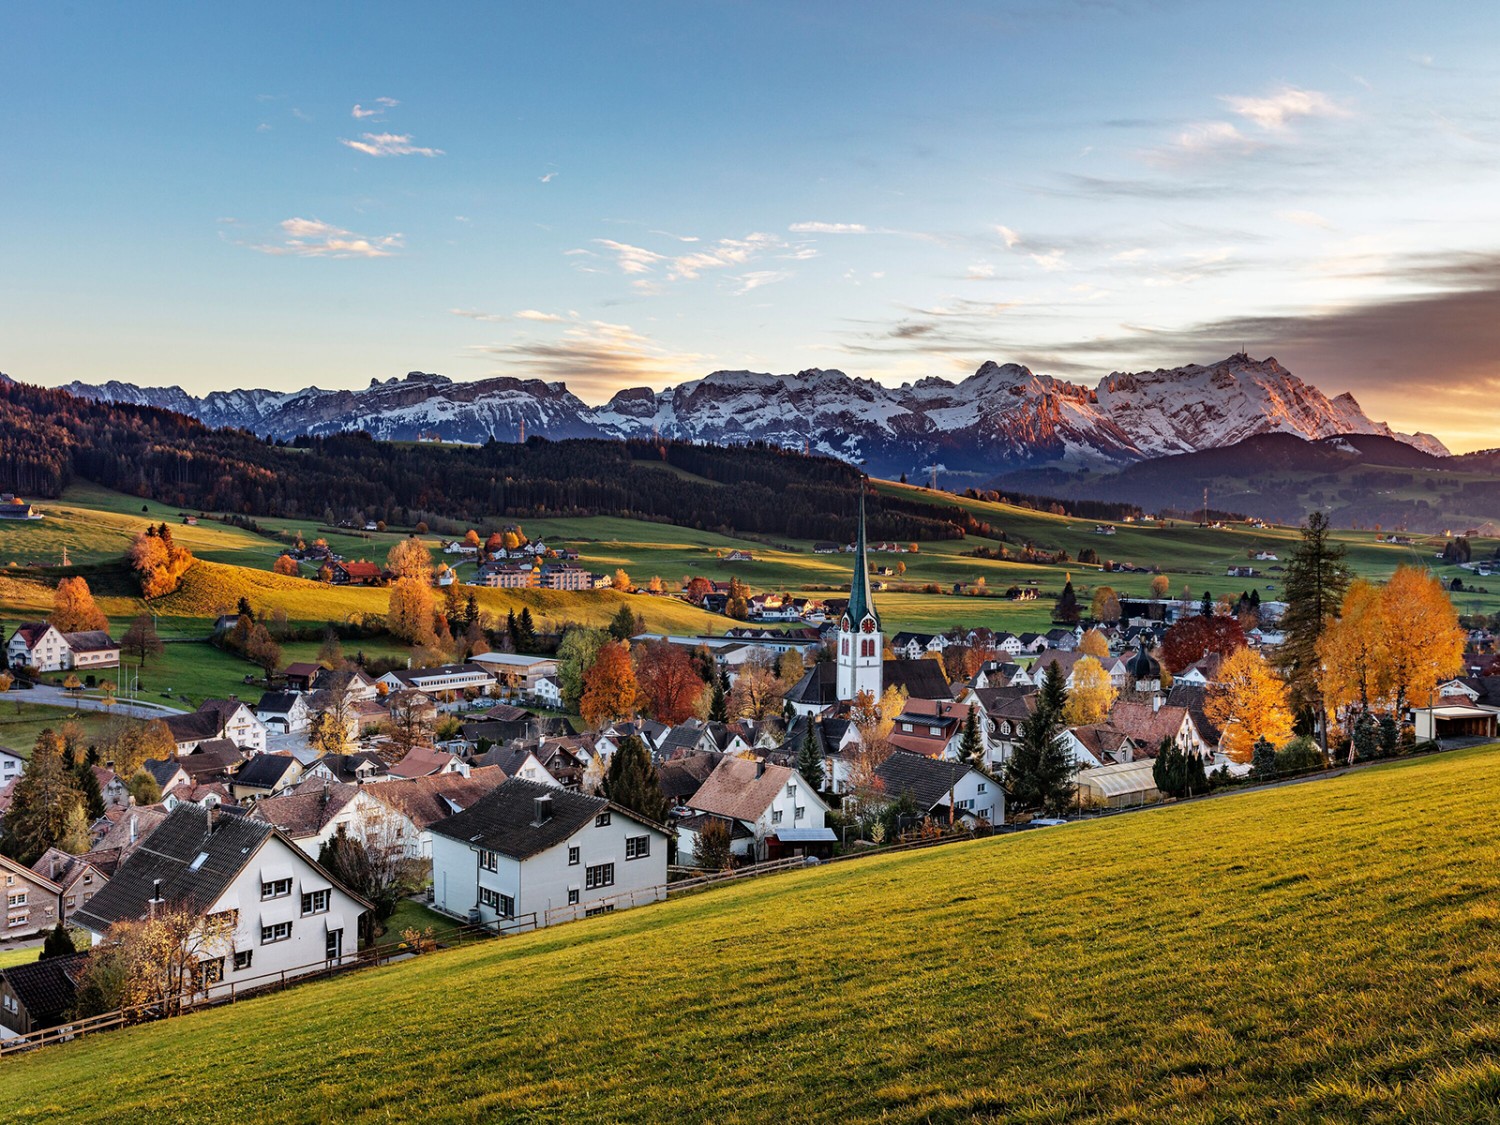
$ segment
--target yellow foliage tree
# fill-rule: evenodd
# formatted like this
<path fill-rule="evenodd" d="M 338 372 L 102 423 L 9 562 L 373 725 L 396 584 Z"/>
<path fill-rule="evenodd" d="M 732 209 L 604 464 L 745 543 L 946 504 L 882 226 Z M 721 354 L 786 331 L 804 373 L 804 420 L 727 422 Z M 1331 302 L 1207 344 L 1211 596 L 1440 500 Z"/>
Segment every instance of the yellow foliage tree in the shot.
<path fill-rule="evenodd" d="M 617 591 L 624 593 L 631 592 L 634 588 L 629 575 L 623 568 L 618 568 L 615 572 L 612 581 L 612 588 Z"/>
<path fill-rule="evenodd" d="M 1292 737 L 1293 717 L 1288 705 L 1285 683 L 1255 650 L 1241 647 L 1224 659 L 1219 672 L 1219 683 L 1210 689 L 1205 704 L 1206 715 L 1222 730 L 1221 750 L 1235 762 L 1250 762 L 1255 743 L 1263 737 L 1274 746 L 1281 746 Z"/>
<path fill-rule="evenodd" d="M 433 567 L 430 549 L 420 540 L 414 537 L 410 537 L 395 544 L 390 550 L 387 557 L 387 568 L 399 579 L 409 578 L 430 582 L 432 577 Z"/>
<path fill-rule="evenodd" d="M 61 633 L 108 629 L 108 619 L 95 603 L 86 580 L 80 576 L 62 579 L 54 593 L 54 607 L 48 621 Z"/>
<path fill-rule="evenodd" d="M 1397 715 L 1404 715 L 1408 704 L 1426 702 L 1437 683 L 1462 671 L 1466 635 L 1458 622 L 1451 600 L 1437 577 L 1421 567 L 1400 566 L 1380 593 L 1387 637 L 1389 686 Z"/>
<path fill-rule="evenodd" d="M 395 636 L 414 645 L 429 646 L 435 642 L 433 619 L 435 603 L 430 584 L 427 580 L 411 576 L 398 578 L 390 588 L 387 619 L 388 630 Z"/>
<path fill-rule="evenodd" d="M 1366 579 L 1357 579 L 1350 584 L 1342 602 L 1339 617 L 1331 621 L 1317 641 L 1316 650 L 1320 665 L 1319 684 L 1329 710 L 1336 711 L 1356 705 L 1363 711 L 1386 698 L 1390 688 L 1390 655 L 1387 643 L 1389 636 L 1382 592 Z"/>
<path fill-rule="evenodd" d="M 1165 575 L 1155 575 L 1152 580 L 1150 587 L 1151 597 L 1156 600 L 1160 600 L 1166 597 L 1170 589 L 1170 579 Z"/>
<path fill-rule="evenodd" d="M 1118 694 L 1108 674 L 1098 659 L 1091 655 L 1086 655 L 1076 663 L 1072 672 L 1073 684 L 1068 690 L 1064 713 L 1065 722 L 1073 726 L 1094 724 L 1102 721 L 1109 713 Z"/>
<path fill-rule="evenodd" d="M 1078 650 L 1088 656 L 1094 658 L 1099 662 L 1109 657 L 1109 645 L 1102 632 L 1096 629 L 1092 629 L 1084 634 L 1079 643 Z"/>

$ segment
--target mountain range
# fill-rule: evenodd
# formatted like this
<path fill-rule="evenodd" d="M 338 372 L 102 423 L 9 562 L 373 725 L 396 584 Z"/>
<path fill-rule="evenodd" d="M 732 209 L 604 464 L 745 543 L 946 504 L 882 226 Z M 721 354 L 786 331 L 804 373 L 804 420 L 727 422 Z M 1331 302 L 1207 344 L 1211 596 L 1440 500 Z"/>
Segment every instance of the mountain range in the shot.
<path fill-rule="evenodd" d="M 178 387 L 150 388 L 119 382 L 69 384 L 62 389 L 92 399 L 163 407 L 193 416 L 214 427 L 235 427 L 280 439 L 361 430 L 383 440 L 430 438 L 472 443 L 537 435 L 550 438 L 662 436 L 724 445 L 757 441 L 829 454 L 862 465 L 873 474 L 924 476 L 935 466 L 946 476 L 984 480 L 1011 470 L 1056 467 L 1112 468 L 1163 456 L 1221 448 L 1261 434 L 1285 433 L 1312 440 L 1353 433 L 1388 437 L 1435 456 L 1448 455 L 1440 440 L 1425 434 L 1403 434 L 1369 418 L 1349 393 L 1331 399 L 1272 359 L 1255 360 L 1241 353 L 1211 365 L 1111 374 L 1092 387 L 1033 372 L 1026 366 L 988 362 L 959 383 L 933 376 L 894 387 L 838 371 L 814 369 L 786 375 L 724 370 L 658 391 L 645 387 L 622 390 L 601 406 L 587 405 L 562 383 L 501 377 L 463 382 L 422 372 L 370 383 L 364 390 L 229 390 L 195 396 Z"/>

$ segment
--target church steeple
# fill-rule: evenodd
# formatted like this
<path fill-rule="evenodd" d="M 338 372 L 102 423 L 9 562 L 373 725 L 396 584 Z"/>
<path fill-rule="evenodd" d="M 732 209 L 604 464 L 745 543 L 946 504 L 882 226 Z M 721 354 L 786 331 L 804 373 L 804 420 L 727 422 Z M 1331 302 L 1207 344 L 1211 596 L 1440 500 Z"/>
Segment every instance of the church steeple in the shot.
<path fill-rule="evenodd" d="M 878 700 L 883 688 L 883 640 L 880 621 L 872 595 L 867 554 L 864 485 L 861 480 L 860 509 L 854 563 L 848 606 L 840 621 L 836 667 L 837 696 L 840 701 L 852 702 L 860 692 L 867 692 Z"/>

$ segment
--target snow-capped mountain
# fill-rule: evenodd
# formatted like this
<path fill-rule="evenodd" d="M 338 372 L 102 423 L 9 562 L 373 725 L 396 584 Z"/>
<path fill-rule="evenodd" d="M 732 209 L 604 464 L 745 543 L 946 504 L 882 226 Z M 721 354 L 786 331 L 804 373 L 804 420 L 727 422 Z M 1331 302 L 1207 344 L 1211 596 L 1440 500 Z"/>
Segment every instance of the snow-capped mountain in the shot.
<path fill-rule="evenodd" d="M 1271 359 L 1256 361 L 1240 354 L 1213 365 L 1109 375 L 1095 389 L 1032 371 L 1022 365 L 986 363 L 961 382 L 932 377 L 894 387 L 831 370 L 812 369 L 789 375 L 724 370 L 656 392 L 645 387 L 622 390 L 602 406 L 590 407 L 559 382 L 495 378 L 463 383 L 418 371 L 355 391 L 308 389 L 294 393 L 248 390 L 213 392 L 199 399 L 177 387 L 145 388 L 114 382 L 93 386 L 74 382 L 63 389 L 92 398 L 165 407 L 198 417 L 209 425 L 239 427 L 282 438 L 362 429 L 379 438 L 406 439 L 435 434 L 452 441 L 516 440 L 523 433 L 549 437 L 672 437 L 718 443 L 758 440 L 861 462 L 878 475 L 921 474 L 934 463 L 950 473 L 987 477 L 1009 469 L 1043 466 L 1114 466 L 1168 454 L 1218 448 L 1264 433 L 1292 433 L 1312 440 L 1345 433 L 1388 436 L 1439 456 L 1448 451 L 1430 434 L 1404 435 L 1370 419 L 1348 393 L 1331 399 Z"/>

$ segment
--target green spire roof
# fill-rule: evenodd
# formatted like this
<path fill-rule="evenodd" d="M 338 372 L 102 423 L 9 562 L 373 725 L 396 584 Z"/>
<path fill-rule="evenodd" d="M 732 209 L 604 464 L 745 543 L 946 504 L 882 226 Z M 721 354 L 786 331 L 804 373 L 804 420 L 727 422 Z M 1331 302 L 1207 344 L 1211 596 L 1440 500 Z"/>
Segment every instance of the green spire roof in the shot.
<path fill-rule="evenodd" d="M 865 530 L 865 508 L 864 485 L 861 481 L 859 520 L 856 545 L 854 570 L 847 613 L 851 626 L 856 628 L 866 615 L 873 617 L 877 628 L 880 628 L 880 619 L 873 600 L 870 583 Z"/>

